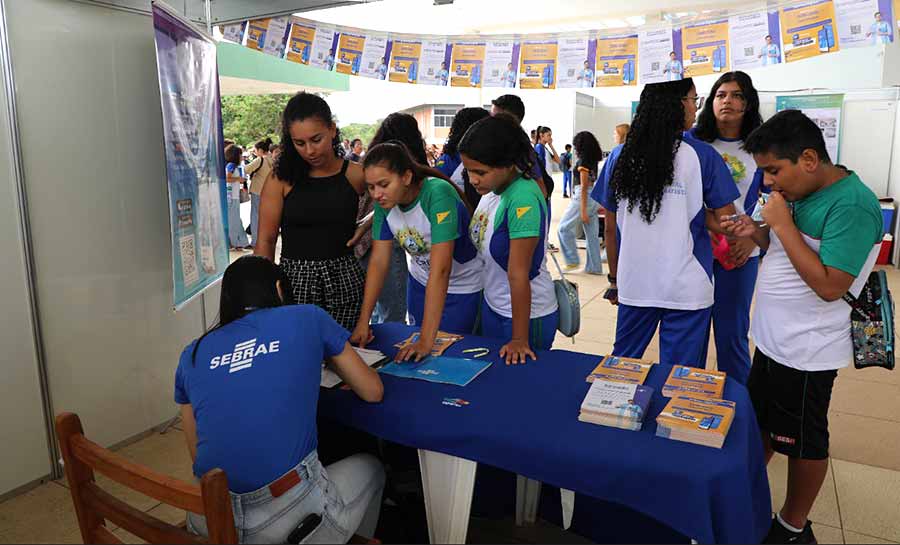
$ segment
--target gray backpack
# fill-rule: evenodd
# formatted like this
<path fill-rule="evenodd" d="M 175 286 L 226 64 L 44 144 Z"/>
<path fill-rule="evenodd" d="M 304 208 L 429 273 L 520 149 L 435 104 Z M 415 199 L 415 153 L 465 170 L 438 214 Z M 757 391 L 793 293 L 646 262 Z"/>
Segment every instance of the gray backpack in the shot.
<path fill-rule="evenodd" d="M 555 255 L 551 253 L 551 256 L 560 274 L 560 279 L 554 280 L 554 287 L 559 309 L 559 316 L 558 331 L 567 337 L 571 337 L 574 343 L 574 336 L 580 331 L 580 301 L 578 295 L 578 288 L 576 284 L 567 280 L 561 268 Z"/>

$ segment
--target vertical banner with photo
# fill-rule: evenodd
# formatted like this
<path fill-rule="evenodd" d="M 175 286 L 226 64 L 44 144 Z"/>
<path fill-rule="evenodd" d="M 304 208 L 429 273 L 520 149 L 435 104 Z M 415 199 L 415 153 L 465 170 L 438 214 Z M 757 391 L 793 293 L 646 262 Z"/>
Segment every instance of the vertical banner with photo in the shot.
<path fill-rule="evenodd" d="M 660 28 L 651 30 L 639 31 L 638 36 L 638 55 L 640 59 L 638 66 L 639 71 L 638 79 L 641 84 L 648 84 L 680 79 L 682 68 L 679 60 L 680 54 L 680 48 L 675 47 L 673 40 L 673 32 L 671 28 Z M 677 67 L 676 71 L 671 70 Z"/>
<path fill-rule="evenodd" d="M 628 35 L 608 36 L 600 36 L 597 41 L 596 68 L 596 87 L 627 86 L 637 84 L 637 73 L 639 41 L 637 33 Z"/>
<path fill-rule="evenodd" d="M 168 188 L 172 251 L 173 291 L 174 308 L 178 310 L 222 276 L 229 263 L 223 141 L 216 52 L 216 43 L 164 4 L 155 2 L 152 6 L 162 115 Z"/>
<path fill-rule="evenodd" d="M 839 162 L 842 111 L 844 94 L 830 94 L 828 95 L 784 96 L 776 96 L 776 112 L 791 109 L 800 110 L 817 124 L 823 133 L 827 150 L 830 156 L 831 161 L 835 163 Z"/>
<path fill-rule="evenodd" d="M 839 51 L 838 33 L 835 21 L 835 8 L 832 0 L 817 0 L 798 5 L 780 8 L 780 24 L 782 32 L 783 55 L 786 62 L 792 62 L 833 52 Z"/>
<path fill-rule="evenodd" d="M 688 25 L 682 28 L 682 50 L 684 70 L 683 77 L 695 77 L 728 71 L 730 64 L 728 46 L 728 20 L 717 20 Z"/>
<path fill-rule="evenodd" d="M 386 78 L 388 70 L 388 64 L 391 54 L 392 43 L 387 34 L 379 33 L 369 33 L 366 38 L 361 59 L 361 65 L 357 75 L 365 77 L 384 80 Z"/>
<path fill-rule="evenodd" d="M 744 71 L 758 67 L 772 65 L 781 63 L 780 31 L 777 11 L 772 12 L 760 11 L 729 17 L 729 36 L 731 52 L 731 69 Z"/>
<path fill-rule="evenodd" d="M 584 36 L 582 37 L 574 37 L 560 38 L 558 42 L 558 65 L 557 88 L 583 88 L 592 87 L 594 83 L 594 70 L 597 42 Z"/>
<path fill-rule="evenodd" d="M 288 16 L 284 16 L 250 21 L 246 46 L 272 56 L 283 57 L 287 41 L 290 19 Z"/>
<path fill-rule="evenodd" d="M 247 22 L 245 21 L 241 23 L 221 26 L 220 27 L 220 31 L 222 32 L 224 40 L 242 45 L 247 26 Z"/>
<path fill-rule="evenodd" d="M 519 86 L 523 89 L 556 89 L 556 64 L 558 49 L 558 41 L 555 39 L 524 41 L 522 43 Z"/>
<path fill-rule="evenodd" d="M 473 87 L 478 88 L 482 86 L 486 47 L 486 43 L 482 41 L 461 41 L 453 43 L 450 71 L 450 83 L 452 87 Z"/>
<path fill-rule="evenodd" d="M 401 39 L 394 37 L 391 56 L 389 67 L 389 81 L 393 82 L 408 83 L 417 83 L 420 64 L 420 60 L 422 56 L 422 40 L 418 39 Z"/>
<path fill-rule="evenodd" d="M 835 11 L 840 48 L 862 47 L 890 43 L 893 39 L 893 31 L 891 23 L 891 6 L 888 0 L 834 0 Z"/>
<path fill-rule="evenodd" d="M 334 69 L 339 36 L 335 26 L 326 24 L 316 23 L 316 31 L 312 46 L 312 50 L 309 61 L 309 65 L 318 68 L 330 71 Z"/>
<path fill-rule="evenodd" d="M 359 73 L 366 39 L 365 34 L 360 34 L 345 32 L 341 32 L 338 44 L 336 63 L 336 71 L 339 73 L 356 75 Z"/>
<path fill-rule="evenodd" d="M 417 83 L 438 86 L 447 86 L 449 79 L 449 70 L 452 46 L 448 44 L 446 40 L 442 38 L 434 38 L 432 39 L 424 39 L 422 43 L 422 52 Z"/>
<path fill-rule="evenodd" d="M 501 87 L 512 88 L 516 86 L 518 70 L 517 70 L 520 45 L 514 39 L 496 39 L 486 42 L 485 59 L 485 68 L 483 82 L 483 87 Z"/>
<path fill-rule="evenodd" d="M 286 59 L 290 61 L 306 65 L 310 64 L 311 57 L 317 29 L 314 23 L 294 18 L 291 27 L 286 55 Z"/>

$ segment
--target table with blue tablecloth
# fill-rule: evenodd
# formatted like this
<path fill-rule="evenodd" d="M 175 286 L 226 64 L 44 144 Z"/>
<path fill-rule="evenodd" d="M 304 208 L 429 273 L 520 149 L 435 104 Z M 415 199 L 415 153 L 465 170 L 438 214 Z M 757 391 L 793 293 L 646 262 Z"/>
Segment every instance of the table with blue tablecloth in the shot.
<path fill-rule="evenodd" d="M 559 350 L 537 352 L 539 360 L 507 367 L 498 356 L 501 341 L 468 335 L 445 351 L 446 356 L 465 357 L 464 349 L 487 347 L 492 365 L 466 388 L 382 375 L 385 389 L 383 403 L 367 404 L 345 389 L 321 390 L 319 410 L 322 416 L 390 441 L 419 449 L 432 542 L 465 542 L 476 463 L 488 464 L 543 483 L 626 506 L 648 516 L 701 543 L 760 543 L 771 523 L 771 501 L 759 431 L 746 388 L 728 379 L 724 397 L 737 403 L 735 418 L 722 450 L 656 437 L 655 419 L 668 400 L 659 394 L 672 366 L 664 364 L 655 365 L 645 383 L 656 390 L 642 430 L 634 432 L 579 422 L 579 407 L 590 386 L 584 379 L 602 358 L 598 356 Z M 369 346 L 393 357 L 398 349 L 393 347 L 417 329 L 396 323 L 374 326 L 375 340 Z M 444 404 L 446 398 L 462 399 L 467 403 Z"/>

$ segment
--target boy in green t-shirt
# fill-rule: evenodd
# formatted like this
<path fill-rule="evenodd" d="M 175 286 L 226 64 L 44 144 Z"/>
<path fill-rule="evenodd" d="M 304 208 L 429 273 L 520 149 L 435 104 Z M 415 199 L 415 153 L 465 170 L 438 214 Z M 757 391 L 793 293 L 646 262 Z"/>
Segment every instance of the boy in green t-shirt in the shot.
<path fill-rule="evenodd" d="M 747 384 L 760 427 L 767 462 L 776 451 L 789 457 L 787 495 L 783 506 L 778 512 L 764 543 L 816 543 L 808 516 L 826 475 L 828 462 L 828 407 L 837 370 L 848 365 L 853 356 L 850 326 L 850 306 L 841 298 L 848 293 L 858 295 L 874 265 L 881 242 L 883 223 L 877 198 L 854 173 L 831 163 L 820 128 L 800 111 L 790 110 L 778 113 L 749 136 L 743 145 L 766 175 L 763 183 L 773 191 L 761 211 L 763 222 L 759 226 L 747 216 L 723 218 L 722 226 L 736 236 L 751 237 L 767 253 L 760 268 L 751 332 L 757 348 Z"/>

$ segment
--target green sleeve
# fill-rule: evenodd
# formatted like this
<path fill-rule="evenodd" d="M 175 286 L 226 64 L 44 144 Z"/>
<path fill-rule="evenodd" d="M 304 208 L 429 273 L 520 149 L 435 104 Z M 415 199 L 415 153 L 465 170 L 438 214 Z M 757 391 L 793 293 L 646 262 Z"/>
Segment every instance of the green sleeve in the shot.
<path fill-rule="evenodd" d="M 876 216 L 864 206 L 845 204 L 836 206 L 828 213 L 823 231 L 819 254 L 823 264 L 846 272 L 855 277 L 859 275 L 873 248 L 882 238 L 883 221 L 880 215 Z"/>
<path fill-rule="evenodd" d="M 431 229 L 431 243 L 435 244 L 455 240 L 460 236 L 459 229 L 459 214 L 458 203 L 461 202 L 456 190 L 446 180 L 434 179 L 429 179 L 423 189 L 424 194 L 422 200 L 423 211 L 427 215 Z"/>
<path fill-rule="evenodd" d="M 510 187 L 511 192 L 506 210 L 510 239 L 540 237 L 544 218 L 544 213 L 539 192 L 528 191 L 523 183 L 516 187 Z"/>
<path fill-rule="evenodd" d="M 382 207 L 375 203 L 372 232 L 372 236 L 373 240 L 392 240 L 394 236 L 390 229 L 387 219 L 388 214 Z"/>

